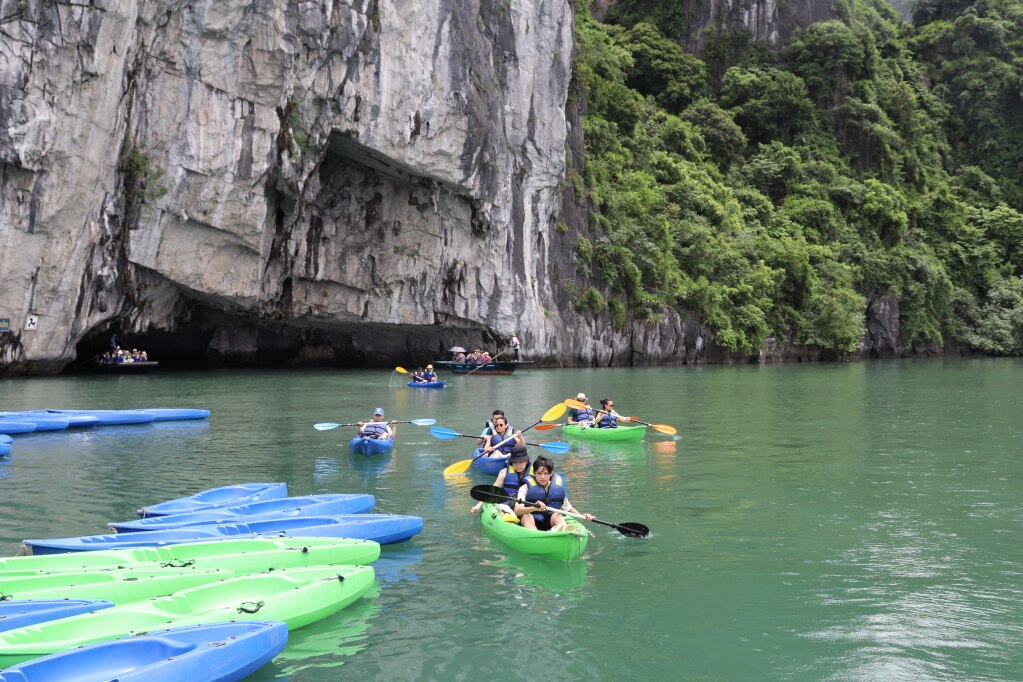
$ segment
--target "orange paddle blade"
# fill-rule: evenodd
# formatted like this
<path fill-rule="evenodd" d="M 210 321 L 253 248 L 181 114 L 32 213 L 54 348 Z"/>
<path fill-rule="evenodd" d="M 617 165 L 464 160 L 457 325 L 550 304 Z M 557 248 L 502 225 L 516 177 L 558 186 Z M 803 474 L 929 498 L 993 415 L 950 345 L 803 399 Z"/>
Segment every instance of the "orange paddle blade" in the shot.
<path fill-rule="evenodd" d="M 669 425 L 661 424 L 650 424 L 650 426 L 659 432 L 668 435 L 677 435 L 677 429 Z"/>
<path fill-rule="evenodd" d="M 563 426 L 559 423 L 554 423 L 552 424 L 542 424 L 535 427 L 535 430 L 542 431 L 554 429 Z"/>

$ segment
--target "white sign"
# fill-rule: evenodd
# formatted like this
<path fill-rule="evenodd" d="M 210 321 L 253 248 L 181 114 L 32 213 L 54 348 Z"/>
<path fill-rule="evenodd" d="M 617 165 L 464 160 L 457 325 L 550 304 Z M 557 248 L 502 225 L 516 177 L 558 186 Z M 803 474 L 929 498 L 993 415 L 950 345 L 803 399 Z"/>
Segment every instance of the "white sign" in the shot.
<path fill-rule="evenodd" d="M 38 318 L 35 314 L 27 316 L 24 329 L 28 331 L 36 330 L 38 326 Z"/>

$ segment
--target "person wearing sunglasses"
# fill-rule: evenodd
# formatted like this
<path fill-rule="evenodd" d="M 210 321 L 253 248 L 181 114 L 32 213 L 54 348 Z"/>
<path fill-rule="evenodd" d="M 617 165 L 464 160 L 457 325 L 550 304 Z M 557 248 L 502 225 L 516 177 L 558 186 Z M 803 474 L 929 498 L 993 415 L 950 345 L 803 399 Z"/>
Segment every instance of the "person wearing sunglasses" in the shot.
<path fill-rule="evenodd" d="M 619 421 L 625 422 L 629 421 L 629 418 L 623 417 L 616 412 L 614 408 L 614 401 L 610 398 L 605 398 L 600 400 L 601 404 L 601 409 L 595 412 L 594 419 L 597 428 L 616 428 Z"/>
<path fill-rule="evenodd" d="M 502 416 L 494 419 L 491 433 L 486 436 L 486 443 L 484 446 L 484 456 L 508 456 L 516 444 L 525 445 L 521 432 L 516 433 L 510 427 L 506 418 Z"/>

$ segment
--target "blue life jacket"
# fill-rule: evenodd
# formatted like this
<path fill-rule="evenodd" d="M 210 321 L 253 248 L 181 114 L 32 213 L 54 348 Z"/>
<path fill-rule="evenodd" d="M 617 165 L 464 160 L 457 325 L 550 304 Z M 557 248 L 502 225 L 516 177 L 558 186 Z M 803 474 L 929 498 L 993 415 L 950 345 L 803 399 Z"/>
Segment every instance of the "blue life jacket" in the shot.
<path fill-rule="evenodd" d="M 588 408 L 583 409 L 575 409 L 573 417 L 576 422 L 592 422 L 594 415 L 592 410 Z"/>
<path fill-rule="evenodd" d="M 521 480 L 518 473 L 514 470 L 514 466 L 509 463 L 503 484 L 503 488 L 506 494 L 511 497 L 516 497 L 521 487 L 533 473 L 532 464 L 528 466 Z"/>
<path fill-rule="evenodd" d="M 514 432 L 509 425 L 505 436 L 502 436 L 492 429 L 489 429 L 490 441 L 493 446 L 498 446 L 495 450 L 509 455 L 515 444 L 515 438 L 513 438 Z M 500 446 L 498 445 L 501 441 L 510 437 L 512 438 Z"/>
<path fill-rule="evenodd" d="M 598 422 L 597 427 L 600 428 L 613 428 L 618 426 L 618 419 L 617 415 L 607 414 Z"/>
<path fill-rule="evenodd" d="M 560 509 L 567 496 L 567 491 L 564 486 L 560 475 L 555 474 L 546 489 L 539 485 L 534 476 L 530 475 L 525 478 L 528 486 L 526 493 L 526 502 L 532 502 L 543 501 L 550 509 Z M 543 511 L 531 512 L 535 520 L 539 522 L 550 518 L 552 511 L 542 512 Z"/>
<path fill-rule="evenodd" d="M 436 382 L 436 374 L 431 370 L 426 370 L 422 375 L 426 382 Z"/>
<path fill-rule="evenodd" d="M 365 424 L 362 430 L 362 436 L 370 438 L 383 438 L 387 437 L 389 425 L 383 422 L 376 422 L 372 421 Z"/>

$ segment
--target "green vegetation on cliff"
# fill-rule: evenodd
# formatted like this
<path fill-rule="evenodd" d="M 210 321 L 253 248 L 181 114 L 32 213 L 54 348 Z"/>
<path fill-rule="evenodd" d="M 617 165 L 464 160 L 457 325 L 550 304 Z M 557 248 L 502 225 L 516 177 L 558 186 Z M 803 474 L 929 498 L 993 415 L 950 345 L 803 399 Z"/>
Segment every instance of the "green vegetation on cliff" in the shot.
<path fill-rule="evenodd" d="M 681 50 L 679 35 L 661 32 L 689 30 L 688 2 L 617 2 L 603 25 L 582 9 L 577 13 L 575 78 L 585 94 L 585 181 L 590 220 L 578 250 L 580 274 L 598 276 L 607 289 L 589 292 L 579 308 L 597 312 L 606 305 L 619 325 L 626 314 L 655 319 L 666 306 L 699 312 L 721 346 L 748 353 L 773 336 L 839 353 L 855 350 L 863 340 L 869 306 L 881 296 L 894 295 L 899 301 L 900 336 L 904 343 L 958 341 L 995 353 L 1023 353 L 1023 0 L 920 0 L 910 26 L 881 0 L 836 1 L 837 19 L 798 29 L 779 53 L 755 42 L 746 34 L 710 35 L 700 59 Z"/>

